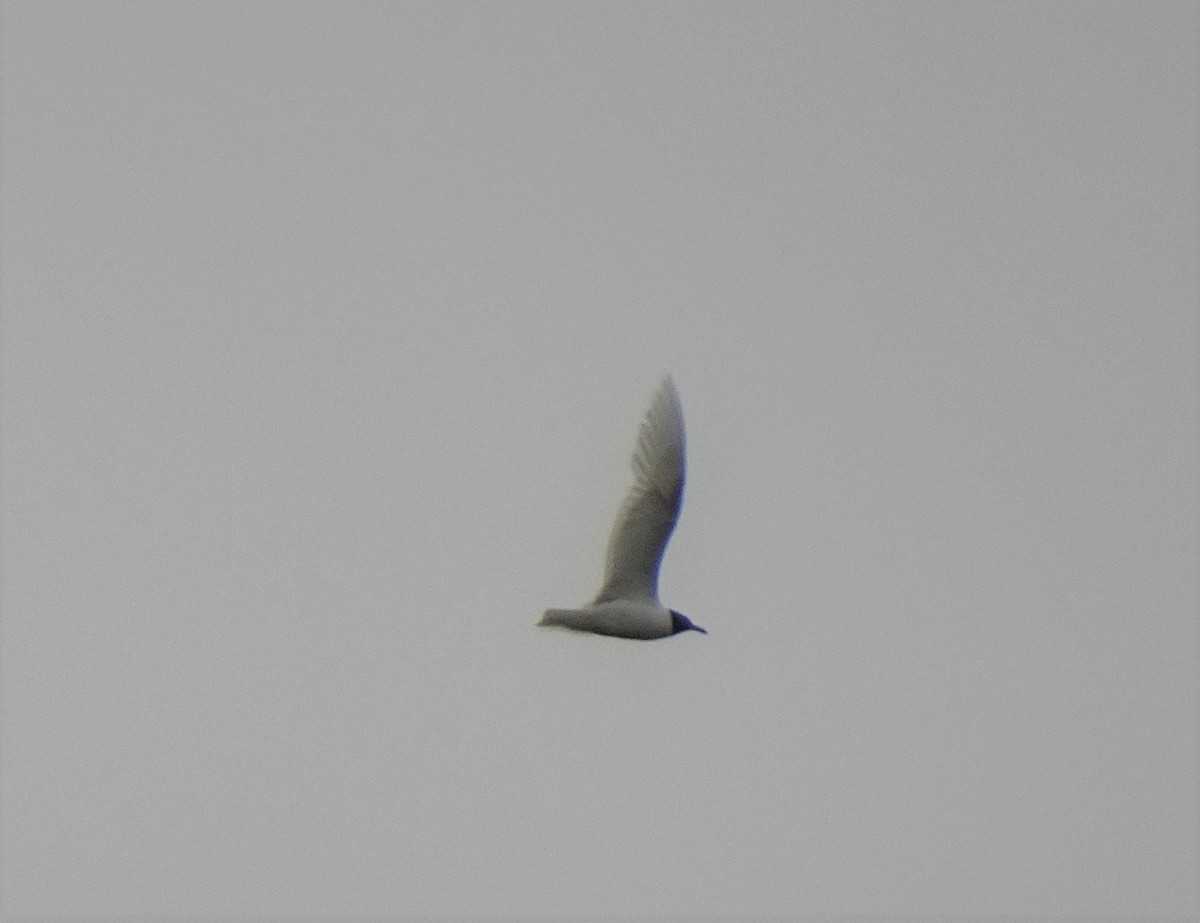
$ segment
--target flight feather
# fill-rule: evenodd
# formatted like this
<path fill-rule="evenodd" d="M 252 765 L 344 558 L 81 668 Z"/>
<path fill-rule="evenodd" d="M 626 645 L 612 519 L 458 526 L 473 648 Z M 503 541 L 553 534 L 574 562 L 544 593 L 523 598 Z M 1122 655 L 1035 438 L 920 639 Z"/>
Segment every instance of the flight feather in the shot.
<path fill-rule="evenodd" d="M 685 479 L 685 434 L 681 404 L 672 379 L 668 376 L 663 380 L 641 424 L 632 463 L 634 481 L 621 508 L 609 539 L 604 583 L 594 602 L 599 603 L 614 599 L 639 597 L 656 599 L 658 573 L 664 551 L 679 516 Z"/>

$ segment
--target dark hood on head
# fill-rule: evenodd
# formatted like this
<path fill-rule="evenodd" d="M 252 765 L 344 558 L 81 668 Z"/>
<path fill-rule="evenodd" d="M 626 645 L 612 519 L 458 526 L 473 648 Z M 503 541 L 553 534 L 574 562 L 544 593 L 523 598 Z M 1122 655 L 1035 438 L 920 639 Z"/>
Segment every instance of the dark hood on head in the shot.
<path fill-rule="evenodd" d="M 672 634 L 676 634 L 685 631 L 691 630 L 699 632 L 703 634 L 707 634 L 706 630 L 692 623 L 688 617 L 677 611 L 672 609 L 670 611 L 672 618 Z"/>

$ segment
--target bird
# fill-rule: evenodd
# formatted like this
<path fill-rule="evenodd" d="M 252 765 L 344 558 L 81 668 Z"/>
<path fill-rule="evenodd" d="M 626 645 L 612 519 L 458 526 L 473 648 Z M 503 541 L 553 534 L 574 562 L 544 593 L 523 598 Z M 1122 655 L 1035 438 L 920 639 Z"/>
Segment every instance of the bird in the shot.
<path fill-rule="evenodd" d="M 631 465 L 635 479 L 617 516 L 609 538 L 603 584 L 593 601 L 579 609 L 546 609 L 538 625 L 630 639 L 647 640 L 660 639 L 688 631 L 708 633 L 685 615 L 662 605 L 658 598 L 658 576 L 663 554 L 680 515 L 685 478 L 685 435 L 682 408 L 672 377 L 664 376 L 641 423 Z"/>

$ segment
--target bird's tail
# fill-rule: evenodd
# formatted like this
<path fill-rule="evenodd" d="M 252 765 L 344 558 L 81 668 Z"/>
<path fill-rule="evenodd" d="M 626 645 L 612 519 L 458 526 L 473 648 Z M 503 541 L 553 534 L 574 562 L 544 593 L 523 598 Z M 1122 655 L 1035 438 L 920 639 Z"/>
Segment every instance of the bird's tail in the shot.
<path fill-rule="evenodd" d="M 547 609 L 537 624 L 540 626 L 576 628 L 578 619 L 581 613 L 576 609 Z"/>

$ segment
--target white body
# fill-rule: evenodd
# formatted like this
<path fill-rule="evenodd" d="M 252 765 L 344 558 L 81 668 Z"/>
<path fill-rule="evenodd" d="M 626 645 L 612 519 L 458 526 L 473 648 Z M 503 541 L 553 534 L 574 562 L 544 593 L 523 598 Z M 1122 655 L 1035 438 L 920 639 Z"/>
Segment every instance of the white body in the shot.
<path fill-rule="evenodd" d="M 661 605 L 657 597 L 657 580 L 662 557 L 679 515 L 685 477 L 685 438 L 681 404 L 670 376 L 663 380 L 642 423 L 632 461 L 634 482 L 618 515 L 609 540 L 605 579 L 593 603 L 578 609 L 548 609 L 538 624 L 642 640 L 662 638 L 689 629 L 704 632 L 683 616 Z"/>
<path fill-rule="evenodd" d="M 635 600 L 613 600 L 601 603 L 595 603 L 580 609 L 547 609 L 538 625 L 563 628 L 634 639 L 651 640 L 670 636 L 673 632 L 671 612 L 653 599 Z"/>

